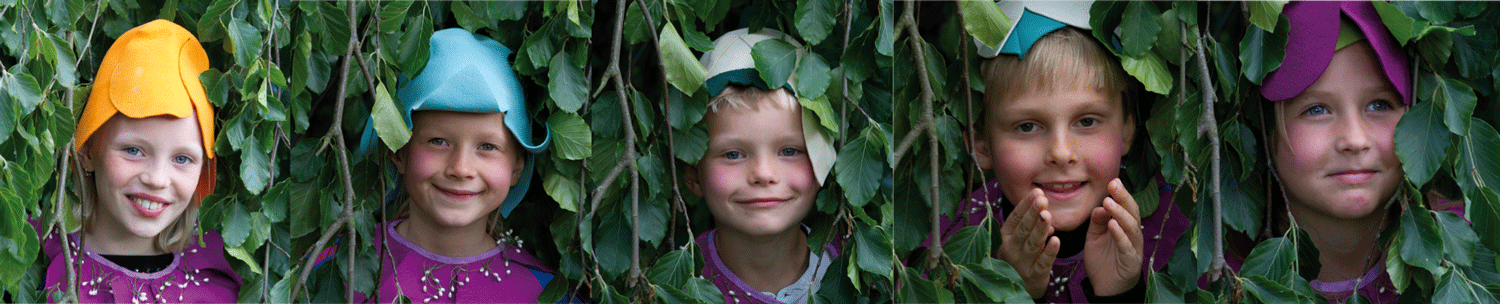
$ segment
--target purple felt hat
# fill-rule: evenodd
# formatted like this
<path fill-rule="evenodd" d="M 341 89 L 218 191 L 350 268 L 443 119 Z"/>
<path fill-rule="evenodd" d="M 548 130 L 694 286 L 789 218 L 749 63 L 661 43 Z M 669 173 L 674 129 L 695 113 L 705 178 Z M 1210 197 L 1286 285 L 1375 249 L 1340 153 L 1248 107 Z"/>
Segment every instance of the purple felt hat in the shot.
<path fill-rule="evenodd" d="M 1362 1 L 1323 2 L 1317 1 L 1293 1 L 1284 7 L 1283 12 L 1290 20 L 1286 57 L 1281 66 L 1267 75 L 1260 89 L 1263 97 L 1272 101 L 1288 100 L 1300 94 L 1321 76 L 1329 64 L 1334 53 L 1339 35 L 1341 15 L 1346 16 L 1357 25 L 1374 50 L 1386 77 L 1402 97 L 1402 102 L 1408 105 L 1412 104 L 1410 67 L 1406 54 L 1393 37 L 1370 2 Z"/>

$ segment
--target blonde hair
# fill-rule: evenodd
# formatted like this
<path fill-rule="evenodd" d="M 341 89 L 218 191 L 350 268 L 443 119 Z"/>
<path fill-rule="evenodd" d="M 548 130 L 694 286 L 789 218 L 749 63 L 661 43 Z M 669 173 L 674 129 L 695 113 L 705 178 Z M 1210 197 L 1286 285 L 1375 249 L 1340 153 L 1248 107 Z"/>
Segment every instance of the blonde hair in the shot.
<path fill-rule="evenodd" d="M 776 109 L 790 109 L 799 105 L 796 99 L 787 88 L 779 88 L 772 90 L 762 90 L 756 87 L 735 85 L 727 85 L 722 92 L 711 99 L 707 105 L 709 112 L 717 113 L 726 108 L 738 110 L 748 109 L 759 110 L 762 105 L 769 105 Z"/>
<path fill-rule="evenodd" d="M 1024 59 L 1010 55 L 1001 55 L 982 63 L 982 73 L 986 87 L 984 98 L 986 104 L 1012 99 L 1025 93 L 1035 91 L 1051 91 L 1061 89 L 1082 87 L 1095 89 L 1112 94 L 1120 99 L 1126 116 L 1133 116 L 1134 103 L 1127 93 L 1130 83 L 1118 61 L 1091 36 L 1076 28 L 1065 27 L 1044 36 L 1036 41 Z"/>

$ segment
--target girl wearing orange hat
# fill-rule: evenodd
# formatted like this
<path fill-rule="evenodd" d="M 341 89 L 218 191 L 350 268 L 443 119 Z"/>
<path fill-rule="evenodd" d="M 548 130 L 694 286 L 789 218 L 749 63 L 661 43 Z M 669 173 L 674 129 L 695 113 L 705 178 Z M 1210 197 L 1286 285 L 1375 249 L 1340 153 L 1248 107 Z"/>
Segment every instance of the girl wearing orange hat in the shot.
<path fill-rule="evenodd" d="M 224 258 L 222 237 L 210 230 L 197 237 L 197 215 L 202 199 L 212 191 L 215 182 L 213 144 L 214 136 L 213 113 L 197 75 L 209 68 L 206 53 L 196 38 L 182 27 L 165 20 L 156 20 L 132 29 L 121 35 L 106 53 L 75 134 L 80 169 L 84 170 L 83 198 L 75 211 L 80 218 L 80 229 L 71 232 L 67 246 L 79 255 L 73 260 L 77 273 L 79 302 L 236 302 L 240 280 Z M 49 263 L 44 287 L 49 295 L 67 289 L 67 263 L 59 257 L 64 245 L 56 234 L 42 238 Z"/>

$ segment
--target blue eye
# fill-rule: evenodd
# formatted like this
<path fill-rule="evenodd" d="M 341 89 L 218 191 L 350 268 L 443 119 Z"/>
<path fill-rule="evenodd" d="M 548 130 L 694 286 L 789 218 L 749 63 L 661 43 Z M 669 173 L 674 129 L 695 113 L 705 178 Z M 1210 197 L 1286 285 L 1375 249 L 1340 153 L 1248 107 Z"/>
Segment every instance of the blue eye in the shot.
<path fill-rule="evenodd" d="M 143 151 L 139 148 L 135 147 L 127 147 L 123 149 L 125 153 L 126 153 L 130 155 L 143 155 Z"/>
<path fill-rule="evenodd" d="M 780 155 L 783 156 L 796 156 L 798 153 L 800 151 L 794 148 L 785 148 L 780 151 Z"/>
<path fill-rule="evenodd" d="M 192 158 L 185 155 L 179 155 L 175 157 L 174 156 L 173 161 L 178 164 L 188 164 L 192 162 Z"/>
<path fill-rule="evenodd" d="M 1391 103 L 1385 100 L 1377 100 L 1370 103 L 1366 108 L 1367 111 L 1383 111 L 1390 110 L 1394 107 Z"/>
<path fill-rule="evenodd" d="M 1305 115 L 1313 116 L 1317 116 L 1327 114 L 1329 114 L 1329 110 L 1325 106 L 1320 105 L 1314 106 L 1304 111 Z"/>
<path fill-rule="evenodd" d="M 742 158 L 743 156 L 740 152 L 736 151 L 730 151 L 723 154 L 723 157 L 727 159 L 733 160 Z"/>
<path fill-rule="evenodd" d="M 1098 119 L 1094 118 L 1084 118 L 1079 121 L 1078 124 L 1083 127 L 1090 127 L 1096 125 L 1099 121 Z"/>
<path fill-rule="evenodd" d="M 493 144 L 489 144 L 487 143 L 479 146 L 480 150 L 489 151 L 491 151 L 498 150 L 498 146 Z"/>
<path fill-rule="evenodd" d="M 1034 132 L 1040 127 L 1033 123 L 1024 123 L 1017 126 L 1015 130 L 1025 133 Z"/>

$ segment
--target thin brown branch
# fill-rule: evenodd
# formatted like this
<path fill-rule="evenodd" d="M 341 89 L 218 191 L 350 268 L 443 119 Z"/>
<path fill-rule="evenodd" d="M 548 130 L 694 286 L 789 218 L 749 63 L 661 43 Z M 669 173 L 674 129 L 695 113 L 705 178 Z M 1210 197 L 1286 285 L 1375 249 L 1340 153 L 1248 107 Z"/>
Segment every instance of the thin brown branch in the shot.
<path fill-rule="evenodd" d="M 916 125 L 904 135 L 902 140 L 898 143 L 894 151 L 893 156 L 895 160 L 895 165 L 899 167 L 904 157 L 904 154 L 914 145 L 916 141 L 925 130 L 931 127 L 932 122 L 924 119 Z"/>
<path fill-rule="evenodd" d="M 338 157 L 340 171 L 345 192 L 343 199 L 344 209 L 340 215 L 335 221 L 315 243 L 297 281 L 291 288 L 289 298 L 294 299 L 305 284 L 307 278 L 312 271 L 319 253 L 328 245 L 328 241 L 345 225 L 352 222 L 353 204 L 354 194 L 344 136 L 341 128 L 345 104 L 350 65 L 357 53 L 358 40 L 356 28 L 357 24 L 354 20 L 354 8 L 356 4 L 351 2 L 347 8 L 350 20 L 350 30 L 351 36 L 340 69 L 341 80 L 337 90 L 334 120 L 326 137 L 331 137 L 336 144 L 334 151 Z M 350 229 L 350 244 L 354 243 L 353 238 L 354 231 L 352 223 Z M 353 252 L 351 247 L 349 264 L 354 265 Z M 349 298 L 353 298 L 352 289 L 348 289 Z"/>
<path fill-rule="evenodd" d="M 931 202 L 931 226 L 929 238 L 932 242 L 925 264 L 930 268 L 936 268 L 946 255 L 942 248 L 940 232 L 940 204 L 937 200 L 939 196 L 939 180 L 937 136 L 933 121 L 933 88 L 928 77 L 925 56 L 921 37 L 918 32 L 914 14 L 916 2 L 908 2 L 902 17 L 897 26 L 909 35 L 908 40 L 915 56 L 916 68 L 920 87 L 922 91 L 921 100 L 923 107 L 922 122 L 917 125 L 923 127 L 912 131 L 925 129 L 929 135 L 930 161 L 931 166 L 930 171 L 931 176 L 929 187 Z"/>
<path fill-rule="evenodd" d="M 1199 37 L 1196 42 L 1197 62 L 1199 73 L 1199 80 L 1202 91 L 1203 105 L 1203 111 L 1199 121 L 1198 136 L 1208 135 L 1210 150 L 1211 181 L 1209 186 L 1211 190 L 1214 216 L 1213 231 L 1214 238 L 1213 257 L 1209 270 L 1210 280 L 1216 280 L 1225 269 L 1225 260 L 1223 250 L 1223 211 L 1221 187 L 1221 157 L 1219 137 L 1216 119 L 1214 115 L 1214 105 L 1216 94 L 1211 82 L 1211 76 L 1208 68 L 1203 37 Z M 1205 28 L 1210 20 L 1203 20 Z"/>

